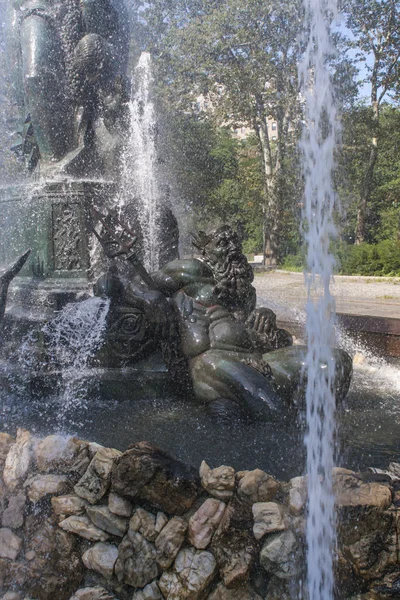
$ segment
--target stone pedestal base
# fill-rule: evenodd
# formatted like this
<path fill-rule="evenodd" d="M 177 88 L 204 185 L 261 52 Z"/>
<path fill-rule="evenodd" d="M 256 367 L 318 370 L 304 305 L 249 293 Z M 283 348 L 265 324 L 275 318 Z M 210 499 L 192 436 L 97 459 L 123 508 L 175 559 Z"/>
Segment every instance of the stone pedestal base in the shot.
<path fill-rule="evenodd" d="M 95 206 L 100 210 L 111 202 L 115 194 L 115 184 L 95 181 L 68 181 L 26 184 L 0 190 L 0 269 L 12 262 L 27 249 L 31 248 L 31 254 L 19 277 L 14 280 L 9 292 L 9 313 L 33 320 L 46 320 L 54 311 L 58 311 L 68 302 L 75 300 L 81 294 L 87 294 L 91 289 L 93 273 L 93 266 L 91 256 L 92 235 L 89 228 L 90 207 Z"/>

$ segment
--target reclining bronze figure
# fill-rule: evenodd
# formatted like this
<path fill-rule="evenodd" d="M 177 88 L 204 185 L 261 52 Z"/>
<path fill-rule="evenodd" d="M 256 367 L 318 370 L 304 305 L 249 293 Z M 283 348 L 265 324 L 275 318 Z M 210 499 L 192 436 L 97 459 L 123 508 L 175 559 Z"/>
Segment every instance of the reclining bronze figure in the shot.
<path fill-rule="evenodd" d="M 233 415 L 242 417 L 275 419 L 285 417 L 291 407 L 286 394 L 279 394 L 268 361 L 268 352 L 291 346 L 293 342 L 289 332 L 277 327 L 274 313 L 269 308 L 255 308 L 255 291 L 252 285 L 253 272 L 242 252 L 238 235 L 228 226 L 222 226 L 208 235 L 201 231 L 195 238 L 194 243 L 201 256 L 197 258 L 171 261 L 155 273 L 143 275 L 143 267 L 138 261 L 134 251 L 134 244 L 127 233 L 113 236 L 109 229 L 104 238 L 97 233 L 108 256 L 114 259 L 119 256 L 127 257 L 132 267 L 131 275 L 120 275 L 115 263 L 110 272 L 99 279 L 95 287 L 95 294 L 109 296 L 112 301 L 106 338 L 114 366 L 119 355 L 119 366 L 131 364 L 158 347 L 164 350 L 166 361 L 177 384 L 184 382 L 186 394 L 190 390 L 198 400 L 206 404 L 221 416 Z M 349 384 L 352 366 L 344 352 L 340 363 L 347 366 L 339 376 Z"/>

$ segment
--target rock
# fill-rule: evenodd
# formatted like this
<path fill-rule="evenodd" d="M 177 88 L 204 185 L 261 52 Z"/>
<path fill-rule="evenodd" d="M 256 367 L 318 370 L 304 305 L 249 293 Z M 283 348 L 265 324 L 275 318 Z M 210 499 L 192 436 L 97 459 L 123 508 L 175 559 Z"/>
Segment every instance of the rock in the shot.
<path fill-rule="evenodd" d="M 236 494 L 230 500 L 221 522 L 220 528 L 223 528 L 226 532 L 230 527 L 246 529 L 251 532 L 253 525 L 253 519 L 252 508 L 247 501 L 242 501 Z"/>
<path fill-rule="evenodd" d="M 34 522 L 29 521 L 27 528 L 26 551 L 35 553 L 35 557 L 28 563 L 27 577 L 25 588 L 29 595 L 36 600 L 68 600 L 74 591 L 79 588 L 83 575 L 83 565 L 79 554 L 76 549 L 77 541 L 74 536 L 61 530 L 52 520 L 48 519 L 44 521 L 42 517 L 34 517 Z"/>
<path fill-rule="evenodd" d="M 394 599 L 400 597 L 400 573 L 398 569 L 395 572 L 386 574 L 382 579 L 378 581 L 373 583 L 372 588 L 372 592 L 370 598 L 374 600 L 389 600 Z"/>
<path fill-rule="evenodd" d="M 238 482 L 238 488 L 237 493 L 240 498 L 252 505 L 252 504 L 260 502 L 268 502 L 274 498 L 279 490 L 280 484 L 272 477 L 260 469 L 255 470 L 237 474 Z"/>
<path fill-rule="evenodd" d="M 8 507 L 3 511 L 2 522 L 2 526 L 8 528 L 17 529 L 23 526 L 24 520 L 24 513 L 26 501 L 25 493 L 21 491 L 15 495 L 10 497 L 8 501 Z"/>
<path fill-rule="evenodd" d="M 31 461 L 31 454 L 32 442 L 30 433 L 27 431 L 22 429 L 18 429 L 15 444 L 11 445 L 5 461 L 5 465 L 3 475 L 4 482 L 9 489 L 13 491 L 25 479 L 29 469 Z"/>
<path fill-rule="evenodd" d="M 398 566 L 398 554 L 399 550 L 398 543 L 398 535 L 396 529 L 391 536 L 385 536 L 382 530 L 377 530 L 363 536 L 358 540 L 352 544 L 348 545 L 343 548 L 346 559 L 349 561 L 353 572 L 364 580 L 378 579 L 390 567 Z"/>
<path fill-rule="evenodd" d="M 106 541 L 109 537 L 109 535 L 94 525 L 87 516 L 70 516 L 59 523 L 59 525 L 63 530 L 77 535 L 91 541 Z"/>
<path fill-rule="evenodd" d="M 118 557 L 118 548 L 113 545 L 101 542 L 99 542 L 85 552 L 82 557 L 82 560 L 86 568 L 96 571 L 106 578 L 111 578 L 113 574 L 116 561 Z"/>
<path fill-rule="evenodd" d="M 106 448 L 102 445 L 98 443 L 89 441 L 88 444 L 89 455 L 92 459 L 98 451 L 103 449 Z"/>
<path fill-rule="evenodd" d="M 137 588 L 142 588 L 149 583 L 159 575 L 159 569 L 156 561 L 157 555 L 155 545 L 148 541 L 139 533 L 129 529 L 127 534 L 123 539 L 119 547 L 118 558 L 115 565 L 115 571 L 118 581 Z"/>
<path fill-rule="evenodd" d="M 29 479 L 25 484 L 28 489 L 28 496 L 31 502 L 35 503 L 50 495 L 63 494 L 71 490 L 71 484 L 69 480 L 66 476 L 53 474 L 47 474 L 45 475 L 39 475 Z"/>
<path fill-rule="evenodd" d="M 0 432 L 0 468 L 1 470 L 4 466 L 5 461 L 8 453 L 11 447 L 15 442 L 14 438 L 10 435 L 6 433 L 2 432 L 1 434 Z"/>
<path fill-rule="evenodd" d="M 266 534 L 284 530 L 287 528 L 285 522 L 283 507 L 277 503 L 269 502 L 260 502 L 253 505 L 252 509 L 254 520 L 254 524 L 253 529 L 254 537 L 258 540 L 265 536 Z"/>
<path fill-rule="evenodd" d="M 4 594 L 4 596 L 2 596 L 1 600 L 23 600 L 23 593 L 19 592 L 9 591 Z"/>
<path fill-rule="evenodd" d="M 181 462 L 174 459 L 159 449 L 146 442 L 141 442 L 134 445 L 119 458 L 112 475 L 112 490 L 122 496 L 131 499 L 143 500 L 150 503 L 156 508 L 167 513 L 181 515 L 189 510 L 201 491 L 200 483 L 195 469 Z"/>
<path fill-rule="evenodd" d="M 123 537 L 127 531 L 128 525 L 128 520 L 111 513 L 107 506 L 93 506 L 87 508 L 87 513 L 92 522 L 101 529 L 113 535 Z"/>
<path fill-rule="evenodd" d="M 340 475 L 347 475 L 356 476 L 356 473 L 352 470 L 346 468 L 340 467 L 333 467 L 332 470 L 332 474 L 333 478 Z"/>
<path fill-rule="evenodd" d="M 164 570 L 170 567 L 178 553 L 183 543 L 188 526 L 182 517 L 174 517 L 167 523 L 158 536 L 155 542 L 155 546 L 157 550 L 157 560 L 160 567 Z"/>
<path fill-rule="evenodd" d="M 111 512 L 119 516 L 130 518 L 132 514 L 132 503 L 128 500 L 122 497 L 115 493 L 111 492 L 109 496 L 108 503 L 108 507 Z"/>
<path fill-rule="evenodd" d="M 7 503 L 8 490 L 3 482 L 2 478 L 0 476 L 0 515 L 2 514 Z"/>
<path fill-rule="evenodd" d="M 219 583 L 215 590 L 207 597 L 207 600 L 262 600 L 262 598 L 247 584 L 238 588 L 233 589 L 229 589 L 225 587 L 222 583 Z"/>
<path fill-rule="evenodd" d="M 265 600 L 292 600 L 295 598 L 305 598 L 304 584 L 300 579 L 295 580 L 280 579 L 274 576 L 270 580 L 267 589 Z M 342 599 L 350 600 L 347 595 Z"/>
<path fill-rule="evenodd" d="M 38 470 L 45 473 L 52 471 L 60 471 L 63 473 L 75 471 L 83 473 L 90 461 L 89 458 L 88 444 L 76 438 L 59 435 L 52 435 L 41 440 L 35 449 L 35 457 Z"/>
<path fill-rule="evenodd" d="M 87 587 L 77 590 L 70 600 L 116 600 L 114 595 L 113 595 L 104 588 L 102 587 Z"/>
<path fill-rule="evenodd" d="M 303 476 L 301 477 L 297 477 L 290 480 L 289 499 L 289 509 L 292 515 L 298 516 L 303 513 L 307 503 L 307 477 Z"/>
<path fill-rule="evenodd" d="M 162 530 L 168 522 L 168 518 L 164 513 L 158 512 L 156 516 L 149 512 L 139 507 L 135 512 L 130 521 L 129 527 L 133 530 L 139 532 L 147 539 L 154 542 Z"/>
<path fill-rule="evenodd" d="M 12 532 L 10 528 L 0 528 L 0 557 L 15 560 L 19 554 L 22 546 L 23 540 Z"/>
<path fill-rule="evenodd" d="M 10 559 L 0 558 L 0 585 L 2 590 L 11 590 L 23 587 L 26 582 L 27 576 L 27 567 L 23 564 L 21 560 L 16 560 L 14 561 Z"/>
<path fill-rule="evenodd" d="M 111 473 L 116 459 L 122 455 L 118 450 L 107 448 L 101 448 L 95 455 L 90 463 L 86 472 L 75 486 L 74 490 L 77 495 L 87 500 L 93 505 L 104 497 L 109 488 L 111 479 Z"/>
<path fill-rule="evenodd" d="M 221 500 L 228 500 L 233 494 L 235 487 L 235 472 L 233 468 L 225 466 L 221 466 L 215 469 L 211 469 L 204 460 L 200 467 L 200 473 L 201 483 L 204 489 L 210 493 L 213 496 Z"/>
<path fill-rule="evenodd" d="M 298 553 L 299 548 L 295 537 L 291 529 L 283 532 L 271 535 L 265 542 L 260 553 L 260 562 L 266 571 L 282 579 L 293 577 L 300 572 L 299 559 Z"/>
<path fill-rule="evenodd" d="M 51 497 L 51 503 L 53 510 L 56 515 L 62 515 L 66 516 L 75 515 L 80 515 L 85 513 L 86 508 L 88 505 L 87 501 L 75 495 L 67 495 L 63 496 Z"/>
<path fill-rule="evenodd" d="M 196 549 L 205 549 L 211 541 L 213 535 L 218 527 L 226 509 L 226 504 L 216 499 L 210 498 L 205 501 L 194 515 L 190 518 L 188 536 L 189 541 Z"/>
<path fill-rule="evenodd" d="M 213 580 L 216 574 L 216 562 L 214 556 L 210 553 L 206 551 L 195 550 L 194 548 L 187 548 L 180 551 L 175 561 L 173 570 L 164 572 L 159 582 L 160 589 L 166 599 L 171 600 L 197 600 L 210 584 Z"/>
<path fill-rule="evenodd" d="M 211 548 L 213 553 L 216 558 L 222 580 L 226 587 L 237 587 L 248 580 L 257 555 L 257 544 L 250 532 L 242 529 L 231 528 L 226 531 L 218 529 L 213 538 Z"/>
<path fill-rule="evenodd" d="M 159 534 L 168 522 L 168 518 L 164 513 L 160 512 L 158 512 L 156 516 L 156 523 L 155 527 L 157 534 Z"/>
<path fill-rule="evenodd" d="M 211 549 L 217 560 L 221 577 L 226 587 L 236 587 L 248 580 L 253 565 L 256 559 L 258 551 L 258 545 L 255 539 L 252 531 L 253 523 L 253 517 L 251 507 L 246 501 L 242 501 L 235 495 L 230 501 L 218 528 L 212 540 Z"/>
<path fill-rule="evenodd" d="M 391 507 L 388 511 L 383 511 L 376 507 L 366 506 L 348 506 L 338 510 L 338 558 L 336 568 L 338 572 L 337 580 L 341 583 L 341 590 L 345 584 L 345 590 L 356 591 L 361 587 L 354 588 L 353 582 L 358 580 L 362 584 L 381 577 L 388 569 L 393 570 L 398 564 L 398 533 L 400 529 L 400 522 L 397 511 Z"/>
<path fill-rule="evenodd" d="M 389 464 L 388 471 L 391 473 L 396 477 L 400 478 L 400 463 L 393 462 Z"/>
<path fill-rule="evenodd" d="M 389 507 L 392 501 L 392 495 L 390 489 L 386 486 L 376 482 L 364 482 L 354 474 L 347 472 L 336 472 L 334 473 L 333 484 L 334 492 L 336 499 L 336 504 L 338 508 L 349 507 L 375 507 L 382 511 Z"/>
<path fill-rule="evenodd" d="M 155 541 L 158 535 L 156 531 L 156 516 L 149 512 L 141 508 L 138 508 L 133 515 L 129 523 L 129 527 L 134 531 L 141 533 L 144 537 L 150 541 Z"/>
<path fill-rule="evenodd" d="M 131 600 L 163 600 L 163 597 L 157 583 L 155 582 L 149 584 L 142 590 L 135 592 Z"/>

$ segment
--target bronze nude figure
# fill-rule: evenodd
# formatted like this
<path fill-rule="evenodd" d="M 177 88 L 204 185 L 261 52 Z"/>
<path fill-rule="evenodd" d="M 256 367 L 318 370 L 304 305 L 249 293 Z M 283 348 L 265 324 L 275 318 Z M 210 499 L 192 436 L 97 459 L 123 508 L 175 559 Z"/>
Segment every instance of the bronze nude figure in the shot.
<path fill-rule="evenodd" d="M 238 235 L 228 226 L 222 226 L 208 235 L 201 231 L 194 241 L 201 258 L 173 260 L 156 272 L 142 277 L 142 265 L 138 268 L 133 244 L 115 237 L 113 249 L 110 253 L 109 231 L 103 241 L 103 247 L 110 257 L 127 255 L 134 269 L 134 276 L 120 276 L 115 264 L 108 274 L 101 276 L 95 287 L 95 294 L 109 296 L 112 301 L 105 345 L 109 347 L 109 356 L 120 357 L 120 366 L 131 364 L 148 352 L 154 351 L 158 344 L 166 350 L 167 363 L 178 386 L 190 386 L 190 390 L 198 400 L 208 405 L 219 416 L 274 419 L 287 417 L 290 404 L 284 394 L 278 394 L 268 359 L 268 352 L 292 346 L 292 338 L 287 331 L 277 328 L 274 312 L 267 308 L 255 308 L 255 291 L 252 285 L 253 271 L 242 253 Z M 340 376 L 348 382 L 352 371 L 350 365 Z M 293 352 L 289 358 L 293 363 Z"/>

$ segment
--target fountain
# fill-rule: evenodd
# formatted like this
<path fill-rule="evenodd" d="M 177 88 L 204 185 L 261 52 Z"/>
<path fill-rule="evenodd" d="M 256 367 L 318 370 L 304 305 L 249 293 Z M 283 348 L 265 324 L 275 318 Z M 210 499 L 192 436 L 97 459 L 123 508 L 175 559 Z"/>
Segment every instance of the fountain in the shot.
<path fill-rule="evenodd" d="M 157 126 L 154 105 L 151 98 L 152 75 L 151 66 L 151 56 L 147 53 L 143 53 L 135 70 L 136 89 L 130 105 L 131 132 L 123 160 L 122 190 L 135 190 L 135 195 L 140 201 L 139 217 L 144 243 L 145 267 L 152 272 L 160 267 L 159 259 L 161 232 L 161 217 L 160 213 L 161 197 L 157 174 L 157 157 L 155 139 Z"/>
<path fill-rule="evenodd" d="M 193 234 L 196 258 L 178 258 L 177 224 L 157 182 L 156 123 L 150 94 L 150 56 L 142 54 L 131 89 L 126 77 L 129 42 L 128 20 L 123 0 L 41 0 L 13 0 L 15 37 L 18 41 L 14 88 L 23 100 L 20 140 L 12 149 L 25 162 L 31 178 L 1 189 L 0 237 L 10 242 L 0 247 L 0 325 L 2 329 L 0 367 L 2 428 L 12 433 L 0 433 L 0 461 L 5 485 L 1 485 L 0 590 L 6 599 L 58 600 L 234 600 L 289 598 L 329 599 L 333 597 L 333 487 L 346 517 L 348 535 L 338 536 L 342 572 L 353 571 L 340 588 L 359 591 L 379 578 L 359 568 L 355 532 L 363 505 L 369 510 L 366 529 L 392 540 L 392 488 L 400 478 L 396 464 L 386 473 L 362 474 L 342 470 L 332 476 L 333 461 L 321 439 L 333 446 L 332 406 L 345 402 L 352 374 L 352 360 L 345 350 L 333 347 L 332 328 L 322 335 L 322 324 L 333 303 L 329 294 L 321 301 L 318 316 L 308 330 L 308 346 L 293 344 L 292 335 L 277 324 L 275 312 L 257 303 L 252 270 L 244 256 L 238 235 L 227 225 Z M 316 175 L 311 172 L 321 143 L 312 127 L 306 187 L 330 202 L 329 178 L 331 161 Z M 310 226 L 310 246 L 324 264 L 309 264 L 312 275 L 321 274 L 327 292 L 331 272 L 314 244 L 315 232 Z M 307 538 L 309 556 L 308 585 L 303 585 L 305 510 L 309 498 Z M 309 419 L 307 477 L 296 477 L 304 468 L 302 416 Z M 326 251 L 330 232 L 330 211 L 324 211 L 326 229 L 316 231 Z M 201 469 L 181 463 L 154 445 L 161 446 Z M 385 528 L 382 534 L 370 514 L 384 515 Z M 310 45 L 303 66 L 308 73 L 314 53 Z M 307 216 L 311 225 L 316 207 L 310 199 Z M 392 578 L 392 550 L 384 574 Z M 332 148 L 333 130 L 323 143 Z M 326 75 L 315 68 L 315 82 Z M 311 122 L 318 123 L 317 113 L 310 111 Z M 233 465 L 211 469 L 213 463 Z"/>
<path fill-rule="evenodd" d="M 308 587 L 310 600 L 332 600 L 334 596 L 333 551 L 336 540 L 333 483 L 333 470 L 335 463 L 335 413 L 336 403 L 334 390 L 335 364 L 331 346 L 334 339 L 335 307 L 334 299 L 330 291 L 334 260 L 329 247 L 336 234 L 333 217 L 335 202 L 332 180 L 334 167 L 334 150 L 338 132 L 338 117 L 336 113 L 329 73 L 326 64 L 327 57 L 332 53 L 327 15 L 336 17 L 336 2 L 322 3 L 317 0 L 306 2 L 306 17 L 310 22 L 309 41 L 302 61 L 299 66 L 299 74 L 303 84 L 305 96 L 307 128 L 303 136 L 302 145 L 304 157 L 305 189 L 305 207 L 303 217 L 306 225 L 307 265 L 306 283 L 308 288 L 306 331 L 308 347 L 306 361 L 308 377 L 306 397 L 307 405 L 306 414 L 308 429 L 306 438 L 308 489 L 307 541 L 308 551 Z M 323 372 L 320 368 L 321 362 L 327 366 Z"/>

